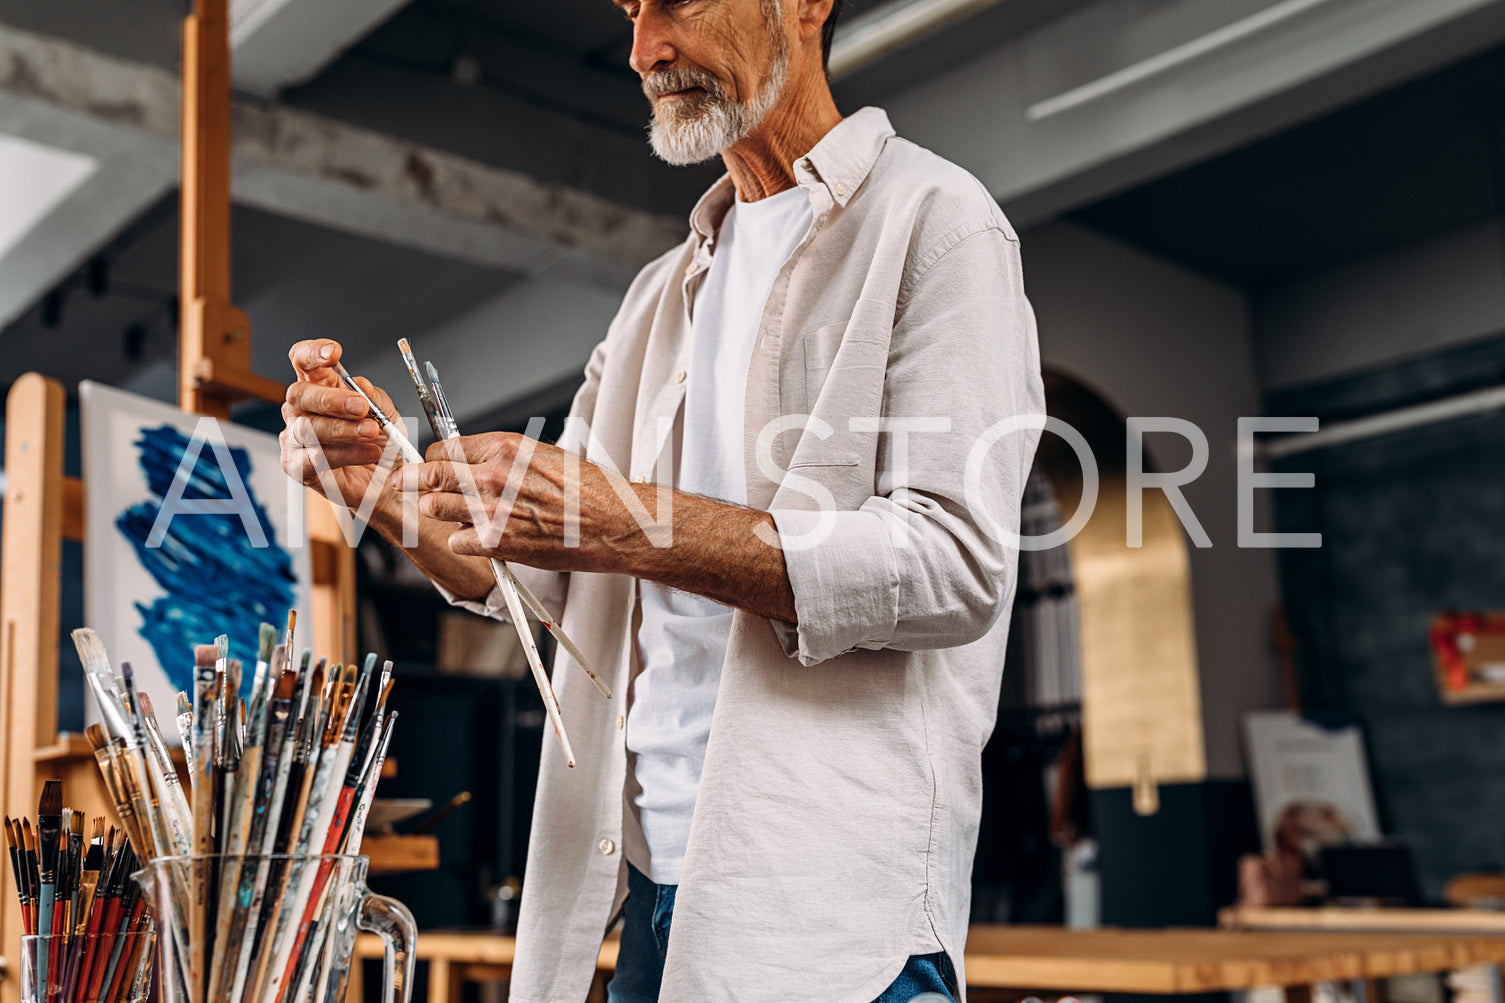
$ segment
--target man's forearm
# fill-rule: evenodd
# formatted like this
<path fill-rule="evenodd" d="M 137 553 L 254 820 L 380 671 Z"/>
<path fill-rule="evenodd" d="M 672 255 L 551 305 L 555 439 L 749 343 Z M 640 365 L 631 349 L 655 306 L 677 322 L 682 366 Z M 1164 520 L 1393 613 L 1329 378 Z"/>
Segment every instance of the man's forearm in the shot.
<path fill-rule="evenodd" d="M 625 534 L 613 548 L 619 557 L 622 572 L 709 598 L 760 616 L 792 623 L 797 622 L 794 598 L 782 550 L 759 539 L 758 526 L 769 540 L 777 538 L 771 514 L 699 496 L 675 492 L 673 500 L 673 532 L 671 545 L 655 548 L 643 532 Z M 650 512 L 656 504 L 654 485 L 634 485 Z"/>

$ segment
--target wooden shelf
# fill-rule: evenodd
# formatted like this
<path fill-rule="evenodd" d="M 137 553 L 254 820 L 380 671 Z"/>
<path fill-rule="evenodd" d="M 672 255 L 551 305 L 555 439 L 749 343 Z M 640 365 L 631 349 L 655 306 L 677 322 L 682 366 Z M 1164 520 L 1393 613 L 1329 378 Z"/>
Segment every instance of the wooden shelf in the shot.
<path fill-rule="evenodd" d="M 382 835 L 372 834 L 364 839 L 361 845 L 361 853 L 371 858 L 369 873 L 378 875 L 437 869 L 440 862 L 438 838 L 430 835 Z"/>
<path fill-rule="evenodd" d="M 1470 682 L 1461 689 L 1454 689 L 1443 686 L 1439 686 L 1439 694 L 1443 703 L 1452 706 L 1460 706 L 1505 701 L 1505 683 Z"/>
<path fill-rule="evenodd" d="M 78 733 L 60 732 L 57 736 L 57 741 L 53 744 L 37 748 L 34 755 L 35 762 L 39 763 L 79 760 L 85 760 L 91 763 L 95 763 L 95 755 L 93 749 L 86 736 Z"/>

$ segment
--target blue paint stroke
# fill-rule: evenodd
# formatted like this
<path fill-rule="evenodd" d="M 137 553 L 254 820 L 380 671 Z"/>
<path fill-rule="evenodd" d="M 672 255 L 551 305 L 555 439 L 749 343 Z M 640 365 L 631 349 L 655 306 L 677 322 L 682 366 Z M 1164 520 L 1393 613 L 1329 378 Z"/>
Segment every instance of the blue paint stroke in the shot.
<path fill-rule="evenodd" d="M 221 515 L 175 514 L 160 548 L 147 548 L 146 542 L 190 443 L 190 437 L 169 425 L 143 430 L 135 443 L 152 498 L 124 509 L 114 525 L 132 543 L 142 566 L 166 594 L 149 604 L 133 603 L 143 620 L 138 632 L 151 646 L 173 687 L 192 693 L 194 644 L 209 643 L 221 633 L 235 640 L 257 639 L 261 622 L 281 623 L 295 603 L 296 577 L 290 555 L 277 544 L 277 532 L 251 488 L 251 459 L 246 449 L 231 447 L 230 454 L 267 540 L 267 547 L 253 547 L 240 513 Z M 201 449 L 182 495 L 184 500 L 230 498 L 227 480 L 210 447 Z M 243 693 L 247 693 L 253 677 L 249 660 L 243 678 Z"/>

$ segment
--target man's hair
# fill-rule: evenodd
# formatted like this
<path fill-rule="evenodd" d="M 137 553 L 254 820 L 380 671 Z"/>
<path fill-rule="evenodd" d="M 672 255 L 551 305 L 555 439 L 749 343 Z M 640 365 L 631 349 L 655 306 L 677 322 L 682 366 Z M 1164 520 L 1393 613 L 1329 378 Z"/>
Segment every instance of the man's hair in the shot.
<path fill-rule="evenodd" d="M 833 0 L 831 9 L 823 28 L 822 40 L 823 56 L 823 66 L 829 74 L 829 61 L 835 30 L 839 17 L 846 0 Z"/>

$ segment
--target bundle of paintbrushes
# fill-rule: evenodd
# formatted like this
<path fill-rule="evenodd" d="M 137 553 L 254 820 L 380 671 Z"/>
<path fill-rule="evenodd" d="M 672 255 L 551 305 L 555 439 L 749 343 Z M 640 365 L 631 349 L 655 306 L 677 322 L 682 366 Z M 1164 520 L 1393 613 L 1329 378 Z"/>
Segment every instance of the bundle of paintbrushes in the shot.
<path fill-rule="evenodd" d="M 490 559 L 490 569 L 506 605 L 545 707 L 547 715 L 569 767 L 575 767 L 575 756 L 564 725 L 559 704 L 528 623 L 528 613 L 532 613 L 566 653 L 579 665 L 602 695 L 610 699 L 611 691 L 555 618 L 517 578 L 502 560 Z M 419 369 L 406 338 L 398 341 L 398 346 L 434 435 L 440 442 L 460 438 L 458 426 L 433 363 L 426 362 L 427 381 Z M 398 449 L 406 463 L 422 463 L 423 458 L 404 432 L 401 424 L 385 413 L 377 403 L 340 363 L 335 363 L 336 372 L 347 387 L 364 398 L 371 415 Z"/>
<path fill-rule="evenodd" d="M 145 898 L 130 876 L 140 864 L 128 838 L 100 817 L 93 820 L 86 840 L 84 814 L 64 807 L 61 781 L 52 780 L 45 783 L 34 828 L 30 819 L 3 820 L 26 935 L 34 939 L 25 945 L 37 1003 L 110 1003 L 140 999 L 149 980 L 152 955 L 150 948 L 152 921 Z"/>
<path fill-rule="evenodd" d="M 73 635 L 104 724 L 87 729 L 122 823 L 147 863 L 156 858 L 191 859 L 189 865 L 172 868 L 163 901 L 155 901 L 174 964 L 173 981 L 192 1001 L 291 1000 L 303 950 L 324 949 L 312 939 L 328 935 L 315 921 L 332 892 L 332 854 L 357 854 L 397 713 L 385 711 L 392 685 L 390 661 L 379 668 L 374 654 L 362 666 L 315 663 L 306 648 L 296 666 L 290 661 L 294 620 L 291 614 L 284 639 L 275 627 L 263 623 L 248 700 L 241 699 L 243 665 L 231 656 L 227 636 L 196 649 L 194 692 L 178 694 L 177 723 L 191 780 L 188 791 L 181 783 L 149 700 L 138 692 L 130 665 L 122 663 L 118 679 L 98 635 L 84 628 Z"/>

